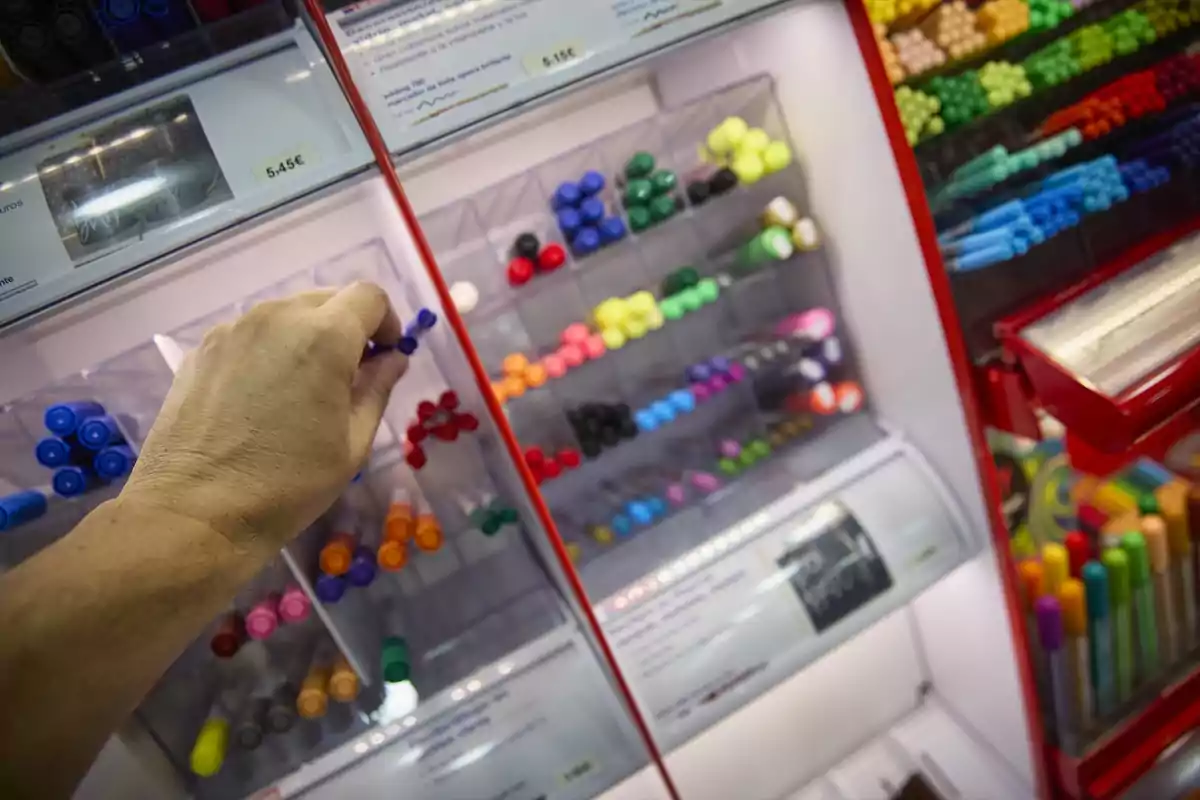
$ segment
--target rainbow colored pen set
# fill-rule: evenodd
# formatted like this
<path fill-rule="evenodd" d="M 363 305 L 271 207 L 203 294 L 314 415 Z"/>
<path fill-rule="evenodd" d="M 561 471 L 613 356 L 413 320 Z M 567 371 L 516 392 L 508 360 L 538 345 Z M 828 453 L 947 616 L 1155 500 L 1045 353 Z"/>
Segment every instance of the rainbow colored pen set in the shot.
<path fill-rule="evenodd" d="M 1196 539 L 1200 532 L 1200 491 L 1155 463 L 1143 461 L 1106 480 L 1080 475 L 1070 491 L 1076 506 L 1079 529 L 1065 534 L 1062 542 L 1046 541 L 1038 556 L 1018 563 L 1022 604 L 1025 610 L 1030 654 L 1046 711 L 1051 709 L 1062 744 L 1071 750 L 1102 732 L 1102 726 L 1129 712 L 1130 706 L 1165 680 L 1192 656 L 1198 640 L 1195 582 Z"/>

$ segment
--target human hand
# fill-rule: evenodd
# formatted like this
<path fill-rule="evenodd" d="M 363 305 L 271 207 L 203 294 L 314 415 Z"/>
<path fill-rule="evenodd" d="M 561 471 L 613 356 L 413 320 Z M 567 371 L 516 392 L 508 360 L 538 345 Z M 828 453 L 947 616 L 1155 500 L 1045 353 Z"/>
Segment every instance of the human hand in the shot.
<path fill-rule="evenodd" d="M 212 328 L 185 361 L 144 444 L 119 501 L 151 506 L 196 520 L 241 546 L 263 545 L 272 553 L 328 509 L 364 464 L 393 386 L 407 369 L 407 357 L 393 350 L 361 362 L 367 341 L 396 342 L 402 335 L 401 325 L 384 291 L 374 284 L 357 283 L 341 290 L 320 290 L 257 305 L 237 321 Z"/>

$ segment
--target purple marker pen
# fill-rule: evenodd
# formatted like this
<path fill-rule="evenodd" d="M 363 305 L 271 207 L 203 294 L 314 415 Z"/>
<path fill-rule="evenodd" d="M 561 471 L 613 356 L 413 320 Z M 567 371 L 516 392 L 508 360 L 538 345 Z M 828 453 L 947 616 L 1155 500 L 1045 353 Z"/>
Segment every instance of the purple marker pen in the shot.
<path fill-rule="evenodd" d="M 1049 672 L 1053 711 L 1057 728 L 1063 736 L 1069 736 L 1071 731 L 1070 699 L 1072 695 L 1064 648 L 1064 629 L 1060 603 L 1056 597 L 1044 596 L 1036 601 L 1035 608 L 1039 637 L 1042 646 Z"/>
<path fill-rule="evenodd" d="M 371 584 L 375 578 L 377 573 L 376 555 L 369 547 L 358 547 L 355 551 L 346 577 L 350 584 L 357 587 L 365 587 Z"/>

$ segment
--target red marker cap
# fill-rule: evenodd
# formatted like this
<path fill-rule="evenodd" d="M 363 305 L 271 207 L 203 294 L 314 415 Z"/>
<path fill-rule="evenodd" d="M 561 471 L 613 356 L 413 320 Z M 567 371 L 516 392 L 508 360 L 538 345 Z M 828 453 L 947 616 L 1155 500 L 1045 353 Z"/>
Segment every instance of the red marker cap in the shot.
<path fill-rule="evenodd" d="M 210 643 L 211 650 L 217 658 L 229 658 L 236 654 L 242 643 L 244 636 L 244 630 L 240 616 L 235 612 L 230 612 L 222 618 Z"/>
<path fill-rule="evenodd" d="M 438 407 L 432 402 L 427 400 L 419 402 L 417 409 L 417 414 L 418 418 L 421 422 L 425 422 L 431 419 L 438 411 Z"/>
<path fill-rule="evenodd" d="M 411 445 L 405 455 L 406 461 L 412 469 L 419 470 L 427 464 L 427 457 L 422 447 Z"/>
<path fill-rule="evenodd" d="M 456 440 L 459 434 L 459 427 L 452 421 L 448 421 L 434 426 L 431 431 L 434 437 L 440 440 L 450 442 Z"/>
<path fill-rule="evenodd" d="M 554 243 L 545 246 L 540 253 L 538 257 L 538 269 L 545 271 L 552 271 L 560 267 L 565 263 L 566 255 L 563 247 Z"/>
<path fill-rule="evenodd" d="M 439 406 L 446 411 L 455 411 L 459 406 L 460 402 L 456 393 L 450 390 L 443 392 L 439 399 Z"/>
<path fill-rule="evenodd" d="M 1091 557 L 1091 547 L 1087 536 L 1080 532 L 1076 531 L 1067 534 L 1064 540 L 1064 545 L 1068 551 L 1069 571 L 1072 578 L 1081 579 L 1081 571 L 1083 566 Z"/>
<path fill-rule="evenodd" d="M 545 455 L 541 448 L 537 447 L 529 447 L 524 452 L 524 458 L 531 469 L 535 469 L 541 466 L 545 463 Z"/>
<path fill-rule="evenodd" d="M 424 426 L 420 423 L 411 423 L 406 430 L 406 438 L 411 442 L 415 444 L 424 440 L 427 436 L 428 432 Z"/>
<path fill-rule="evenodd" d="M 554 458 L 547 458 L 541 469 L 547 480 L 551 480 L 560 476 L 562 472 L 562 466 Z"/>
<path fill-rule="evenodd" d="M 509 262 L 507 269 L 507 275 L 510 285 L 517 286 L 523 285 L 533 277 L 535 270 L 533 263 L 529 260 L 521 257 L 518 257 Z"/>
<path fill-rule="evenodd" d="M 472 432 L 478 429 L 480 424 L 478 419 L 475 415 L 468 413 L 461 413 L 455 415 L 453 419 L 454 424 L 461 430 L 467 432 Z"/>
<path fill-rule="evenodd" d="M 557 454 L 556 459 L 559 464 L 568 469 L 574 469 L 580 466 L 582 460 L 579 451 L 568 448 L 562 450 Z"/>

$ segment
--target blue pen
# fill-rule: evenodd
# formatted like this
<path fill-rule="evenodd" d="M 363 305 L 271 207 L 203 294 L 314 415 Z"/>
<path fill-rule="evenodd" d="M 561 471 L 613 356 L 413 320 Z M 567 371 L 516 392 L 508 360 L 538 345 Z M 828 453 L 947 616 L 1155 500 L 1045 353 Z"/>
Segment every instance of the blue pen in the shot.
<path fill-rule="evenodd" d="M 1094 687 L 1098 716 L 1108 715 L 1115 707 L 1115 687 L 1113 638 L 1110 611 L 1110 601 L 1107 569 L 1097 561 L 1091 560 L 1082 567 L 1081 574 L 1085 589 L 1088 618 L 1089 642 L 1091 646 L 1090 661 L 1092 683 Z"/>
<path fill-rule="evenodd" d="M 939 235 L 939 243 L 946 242 L 967 234 L 982 232 L 1006 225 L 1025 217 L 1025 209 L 1020 200 L 1012 200 L 951 228 Z"/>
<path fill-rule="evenodd" d="M 998 245 L 981 250 L 977 250 L 952 260 L 948 266 L 952 271 L 966 271 L 983 268 L 998 263 L 1012 259 L 1015 254 L 1011 245 Z"/>

